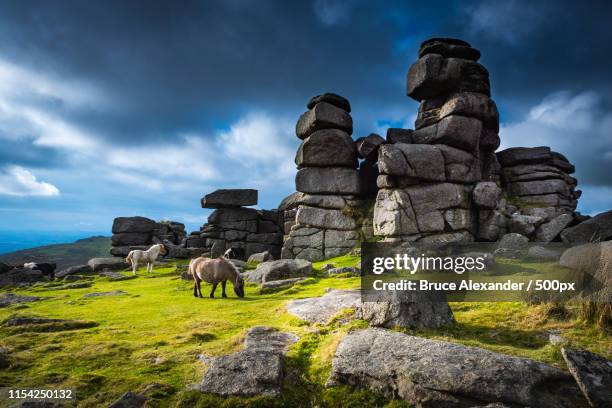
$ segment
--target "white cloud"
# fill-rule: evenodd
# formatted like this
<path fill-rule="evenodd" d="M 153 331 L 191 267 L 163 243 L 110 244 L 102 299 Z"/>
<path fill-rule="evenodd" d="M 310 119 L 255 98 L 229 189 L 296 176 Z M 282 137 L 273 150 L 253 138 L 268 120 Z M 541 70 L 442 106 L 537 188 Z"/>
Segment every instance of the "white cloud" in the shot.
<path fill-rule="evenodd" d="M 349 0 L 315 0 L 313 4 L 316 15 L 325 25 L 334 25 L 348 20 L 349 14 L 353 5 Z"/>
<path fill-rule="evenodd" d="M 0 194 L 15 196 L 57 196 L 61 193 L 58 188 L 51 184 L 46 182 L 40 181 L 28 170 L 22 167 L 16 166 L 9 166 L 0 172 Z"/>

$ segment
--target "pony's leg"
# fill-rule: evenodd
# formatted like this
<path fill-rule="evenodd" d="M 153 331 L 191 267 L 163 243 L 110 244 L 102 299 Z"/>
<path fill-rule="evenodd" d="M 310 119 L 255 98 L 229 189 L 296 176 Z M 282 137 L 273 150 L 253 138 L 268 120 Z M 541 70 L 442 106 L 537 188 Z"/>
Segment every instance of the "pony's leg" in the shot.
<path fill-rule="evenodd" d="M 214 293 L 218 284 L 218 282 L 213 282 L 212 290 L 211 290 L 210 294 L 210 298 L 214 298 Z"/>
<path fill-rule="evenodd" d="M 198 278 L 198 282 L 197 284 L 199 293 L 199 297 L 202 298 L 203 298 L 202 292 L 201 289 L 201 284 L 202 280 Z"/>
<path fill-rule="evenodd" d="M 227 281 L 225 280 L 224 280 L 221 282 L 222 286 L 222 296 L 223 298 L 227 298 L 226 291 L 226 285 Z"/>
<path fill-rule="evenodd" d="M 132 268 L 134 277 L 136 275 L 136 271 L 138 266 L 138 263 L 133 261 L 132 262 Z"/>
<path fill-rule="evenodd" d="M 194 278 L 194 286 L 193 293 L 194 297 L 198 297 L 198 277 Z"/>

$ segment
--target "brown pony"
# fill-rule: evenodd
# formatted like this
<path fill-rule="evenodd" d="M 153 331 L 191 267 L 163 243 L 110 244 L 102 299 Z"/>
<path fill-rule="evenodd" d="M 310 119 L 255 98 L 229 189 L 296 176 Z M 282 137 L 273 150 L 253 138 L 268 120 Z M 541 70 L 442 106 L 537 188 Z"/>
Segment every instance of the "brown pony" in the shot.
<path fill-rule="evenodd" d="M 189 272 L 192 276 L 194 280 L 194 297 L 198 297 L 202 298 L 201 285 L 201 281 L 205 281 L 213 285 L 209 297 L 214 299 L 214 293 L 219 282 L 221 282 L 222 288 L 222 297 L 225 298 L 227 297 L 225 290 L 228 279 L 232 282 L 234 291 L 238 297 L 244 298 L 244 282 L 237 269 L 234 264 L 222 257 L 211 259 L 212 258 L 199 257 L 190 261 L 189 268 Z"/>

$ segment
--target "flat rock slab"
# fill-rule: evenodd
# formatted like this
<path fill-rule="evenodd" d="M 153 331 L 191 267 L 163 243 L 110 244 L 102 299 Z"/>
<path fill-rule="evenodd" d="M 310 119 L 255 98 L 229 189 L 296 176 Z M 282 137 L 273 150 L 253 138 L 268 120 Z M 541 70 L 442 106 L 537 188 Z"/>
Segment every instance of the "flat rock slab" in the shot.
<path fill-rule="evenodd" d="M 116 291 L 100 292 L 94 292 L 83 295 L 83 298 L 101 297 L 110 296 L 127 295 L 128 293 L 121 290 L 114 290 Z"/>
<path fill-rule="evenodd" d="M 106 272 L 102 272 L 98 275 L 100 276 L 109 278 L 109 279 L 114 281 L 127 280 L 136 278 L 136 276 L 132 275 L 126 275 L 116 272 L 108 271 Z"/>
<path fill-rule="evenodd" d="M 258 191 L 253 189 L 220 189 L 204 196 L 201 200 L 202 208 L 215 208 L 235 207 L 256 205 L 258 201 Z"/>
<path fill-rule="evenodd" d="M 341 341 L 334 356 L 328 386 L 343 384 L 365 387 L 389 397 L 400 398 L 419 407 L 463 407 L 486 406 L 491 403 L 502 403 L 512 406 L 548 408 L 571 407 L 588 407 L 587 403 L 571 376 L 563 371 L 548 365 L 528 359 L 514 357 L 478 348 L 412 336 L 388 330 L 371 328 L 351 332 Z"/>
<path fill-rule="evenodd" d="M 302 281 L 308 278 L 304 277 L 296 278 L 271 281 L 264 282 L 261 287 L 261 291 L 271 291 L 279 289 L 283 289 L 292 286 L 296 283 Z"/>
<path fill-rule="evenodd" d="M 570 371 L 592 407 L 612 407 L 612 361 L 587 351 L 562 348 L 562 354 Z"/>
<path fill-rule="evenodd" d="M 17 293 L 8 292 L 0 295 L 0 308 L 9 306 L 15 304 L 22 303 L 26 303 L 38 301 L 44 298 L 34 296 L 15 294 Z"/>
<path fill-rule="evenodd" d="M 255 270 L 246 272 L 242 274 L 244 279 L 251 282 L 262 283 L 279 280 L 292 278 L 307 277 L 312 274 L 312 262 L 302 259 L 283 259 L 281 260 L 271 261 L 260 263 Z"/>
<path fill-rule="evenodd" d="M 207 359 L 209 367 L 202 382 L 198 387 L 199 391 L 226 396 L 232 395 L 249 396 L 261 394 L 275 396 L 280 394 L 282 385 L 284 366 L 283 356 L 289 346 L 299 340 L 298 336 L 291 333 L 279 332 L 273 328 L 257 326 L 250 329 L 246 336 L 244 349 L 229 355 Z"/>
<path fill-rule="evenodd" d="M 88 261 L 89 267 L 95 272 L 100 271 L 104 269 L 115 270 L 120 270 L 125 269 L 129 267 L 124 258 L 114 257 L 109 258 L 93 258 Z"/>
<path fill-rule="evenodd" d="M 361 304 L 361 295 L 359 290 L 331 290 L 323 296 L 319 297 L 291 300 L 287 305 L 287 312 L 303 320 L 313 323 L 324 323 L 344 309 L 355 308 Z"/>

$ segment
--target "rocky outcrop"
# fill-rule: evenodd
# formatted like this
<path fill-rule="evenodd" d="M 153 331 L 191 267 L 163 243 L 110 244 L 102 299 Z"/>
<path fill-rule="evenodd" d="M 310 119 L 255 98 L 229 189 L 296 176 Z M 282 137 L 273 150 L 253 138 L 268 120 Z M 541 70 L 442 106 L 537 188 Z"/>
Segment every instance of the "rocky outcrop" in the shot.
<path fill-rule="evenodd" d="M 244 349 L 230 355 L 218 357 L 205 358 L 208 368 L 201 383 L 197 388 L 202 392 L 216 394 L 224 396 L 235 395 L 239 396 L 266 395 L 275 396 L 280 394 L 284 372 L 284 361 L 283 356 L 289 346 L 299 339 L 296 334 L 281 332 L 269 327 L 253 327 L 247 333 L 244 345 Z"/>
<path fill-rule="evenodd" d="M 566 229 L 561 233 L 561 237 L 564 242 L 571 244 L 578 244 L 610 240 L 612 239 L 612 211 L 608 211 L 597 215 L 573 227 Z"/>
<path fill-rule="evenodd" d="M 601 407 L 607 407 L 612 406 L 612 361 L 606 359 L 602 357 L 584 350 L 575 350 L 566 348 L 562 348 L 561 352 L 567 364 L 569 371 L 573 376 L 590 404 L 592 408 Z"/>
<path fill-rule="evenodd" d="M 362 176 L 357 168 L 358 162 L 358 148 L 364 155 L 374 156 L 379 144 L 385 141 L 381 137 L 369 136 L 355 144 L 350 136 L 352 132 L 352 120 L 347 109 L 350 105 L 346 99 L 336 94 L 326 94 L 312 98 L 308 105 L 310 110 L 301 116 L 296 127 L 296 132 L 302 142 L 296 155 L 295 161 L 298 171 L 295 179 L 297 192 L 286 198 L 278 208 L 282 213 L 283 230 L 285 238 L 281 254 L 281 258 L 297 258 L 315 261 L 335 257 L 349 252 L 359 241 L 363 218 L 357 215 L 363 207 L 368 205 L 363 199 Z"/>
<path fill-rule="evenodd" d="M 491 403 L 501 403 L 516 407 L 566 408 L 588 406 L 571 376 L 556 368 L 532 360 L 508 356 L 478 348 L 412 336 L 388 330 L 374 328 L 354 331 L 345 336 L 339 345 L 334 356 L 328 385 L 347 384 L 352 386 L 365 387 L 389 397 L 400 398 L 419 407 L 465 407 L 484 406 Z"/>
<path fill-rule="evenodd" d="M 27 286 L 37 282 L 46 281 L 50 279 L 42 273 L 40 270 L 27 268 L 13 268 L 6 272 L 0 274 L 0 288 L 5 287 Z"/>
<path fill-rule="evenodd" d="M 389 143 L 379 147 L 378 166 L 380 173 L 376 182 L 379 189 L 374 210 L 374 233 L 390 241 L 415 241 L 438 242 L 471 241 L 478 237 L 480 219 L 489 224 L 502 191 L 492 182 L 497 180 L 497 160 L 493 153 L 499 144 L 499 116 L 495 104 L 490 98 L 488 71 L 476 62 L 480 53 L 465 43 L 457 45 L 458 39 L 437 39 L 422 44 L 419 60 L 411 66 L 407 78 L 407 95 L 421 102 L 414 131 L 400 132 L 391 128 L 386 136 Z M 487 235 L 495 240 L 496 234 L 489 231 Z M 436 54 L 433 49 L 445 53 Z M 476 186 L 483 180 L 486 184 Z"/>
<path fill-rule="evenodd" d="M 144 217 L 137 216 L 133 217 L 116 217 L 113 222 L 111 244 L 112 242 L 111 255 L 118 257 L 125 257 L 130 251 L 135 249 L 146 250 L 152 245 L 158 243 L 166 242 L 172 245 L 178 245 L 184 238 L 186 234 L 184 224 L 171 221 L 158 222 Z"/>
<path fill-rule="evenodd" d="M 278 210 L 259 210 L 244 207 L 243 205 L 257 205 L 257 190 L 242 189 L 234 190 L 225 189 L 213 192 L 205 196 L 202 200 L 202 207 L 215 209 L 208 218 L 208 223 L 203 225 L 199 231 L 192 232 L 182 246 L 202 248 L 211 257 L 222 256 L 227 249 L 232 249 L 235 257 L 245 260 L 255 253 L 268 252 L 273 258 L 279 258 L 283 237 L 281 214 Z"/>
<path fill-rule="evenodd" d="M 292 300 L 286 305 L 287 312 L 303 320 L 313 323 L 326 323 L 334 316 L 344 309 L 356 309 L 361 303 L 361 296 L 359 290 L 330 290 L 324 296 L 318 297 Z"/>
<path fill-rule="evenodd" d="M 312 273 L 312 263 L 306 260 L 300 259 L 285 259 L 281 260 L 271 261 L 260 263 L 255 270 L 243 273 L 242 275 L 245 280 L 257 283 L 262 283 L 284 279 L 304 277 L 309 277 Z"/>

